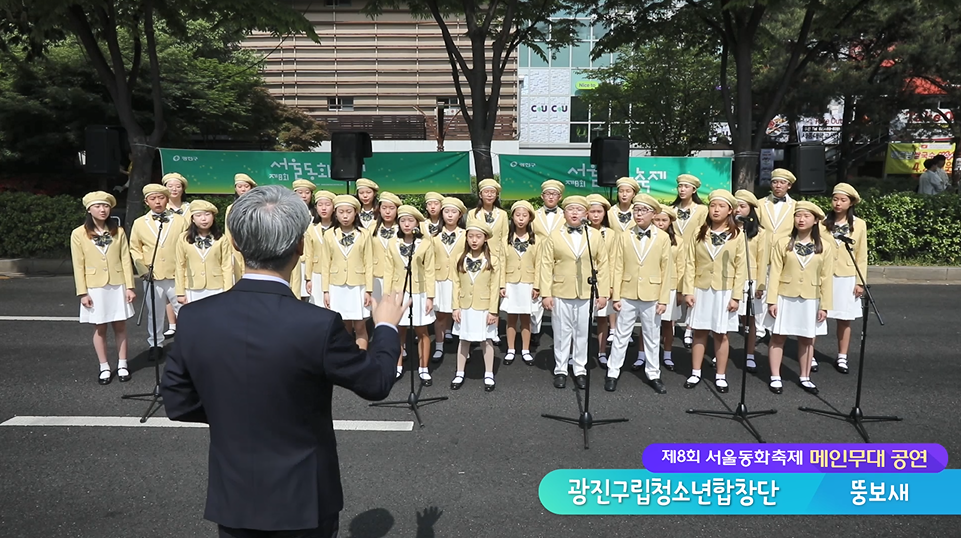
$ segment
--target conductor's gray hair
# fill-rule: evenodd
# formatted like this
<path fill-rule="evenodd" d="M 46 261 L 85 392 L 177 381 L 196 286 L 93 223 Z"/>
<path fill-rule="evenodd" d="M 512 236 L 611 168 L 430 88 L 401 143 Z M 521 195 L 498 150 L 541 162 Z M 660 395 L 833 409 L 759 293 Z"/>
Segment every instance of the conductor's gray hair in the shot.
<path fill-rule="evenodd" d="M 226 226 L 237 248 L 243 256 L 247 267 L 257 270 L 280 271 L 285 268 L 296 254 L 298 243 L 302 240 L 311 220 L 310 212 L 303 200 L 292 191 L 276 184 L 254 188 L 238 198 L 231 209 L 227 219 Z"/>

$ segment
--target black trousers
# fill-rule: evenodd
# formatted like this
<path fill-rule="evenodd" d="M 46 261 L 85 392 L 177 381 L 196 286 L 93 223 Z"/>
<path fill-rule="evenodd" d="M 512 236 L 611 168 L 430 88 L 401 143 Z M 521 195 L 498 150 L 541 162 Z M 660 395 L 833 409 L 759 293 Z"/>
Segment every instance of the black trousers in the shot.
<path fill-rule="evenodd" d="M 336 514 L 321 521 L 319 526 L 314 529 L 271 531 L 231 528 L 219 525 L 219 538 L 337 538 L 339 527 L 339 514 Z"/>

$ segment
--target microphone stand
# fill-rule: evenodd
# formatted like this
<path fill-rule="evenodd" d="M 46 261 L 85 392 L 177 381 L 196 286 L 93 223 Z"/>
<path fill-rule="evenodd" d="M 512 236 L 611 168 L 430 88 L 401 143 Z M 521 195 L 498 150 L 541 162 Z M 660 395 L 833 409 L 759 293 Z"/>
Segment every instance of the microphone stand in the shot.
<path fill-rule="evenodd" d="M 573 418 L 547 414 L 542 414 L 542 417 L 570 424 L 574 424 L 583 430 L 584 448 L 589 450 L 589 442 L 588 431 L 595 425 L 605 425 L 614 423 L 627 422 L 626 418 L 594 420 L 590 410 L 591 370 L 588 363 L 586 370 L 587 381 L 584 393 L 584 404 L 579 417 Z M 588 281 L 591 287 L 591 295 L 589 305 L 588 334 L 588 342 L 590 339 L 591 329 L 594 325 L 595 302 L 599 296 L 597 284 L 597 272 L 593 260 L 589 237 L 590 227 L 584 220 L 581 225 L 584 229 L 584 238 L 587 243 L 588 258 L 590 262 L 591 276 Z"/>
<path fill-rule="evenodd" d="M 750 422 L 750 418 L 776 414 L 777 410 L 748 411 L 745 401 L 746 395 L 747 371 L 746 367 L 747 353 L 747 346 L 745 340 L 745 366 L 742 370 L 740 397 L 739 403 L 734 411 L 697 410 L 689 409 L 686 413 L 717 418 L 727 418 L 737 421 L 745 427 L 758 442 L 764 443 L 760 434 Z M 746 316 L 749 323 L 754 323 L 754 289 L 750 271 L 750 260 L 746 261 L 748 287 L 747 291 Z M 749 238 L 742 230 L 741 234 L 744 238 L 746 256 L 749 256 Z M 745 339 L 751 337 L 749 332 Z M 746 218 L 743 222 L 749 222 Z"/>
<path fill-rule="evenodd" d="M 155 384 L 152 392 L 146 393 L 125 394 L 120 397 L 124 400 L 150 398 L 148 408 L 141 417 L 140 423 L 145 423 L 147 419 L 158 411 L 163 405 L 160 389 L 160 366 L 163 356 L 163 347 L 156 345 L 158 334 L 157 299 L 156 295 L 154 271 L 157 254 L 164 224 L 169 217 L 158 219 L 158 229 L 151 260 L 144 280 L 147 285 L 145 291 L 143 302 L 137 323 L 140 327 L 144 311 L 147 307 L 146 303 L 148 295 L 152 297 L 150 312 L 152 317 L 153 343 L 148 352 L 148 360 L 154 364 Z"/>
<path fill-rule="evenodd" d="M 852 243 L 842 240 L 848 253 L 852 260 L 860 282 L 864 289 L 866 298 L 862 296 L 862 323 L 856 395 L 856 400 L 853 408 L 848 414 L 805 407 L 799 407 L 799 411 L 845 420 L 853 425 L 866 443 L 870 442 L 869 436 L 863 425 L 864 422 L 888 422 L 904 420 L 897 416 L 865 416 L 861 408 L 862 385 L 864 366 L 864 359 L 869 313 L 869 303 L 873 308 L 879 322 L 883 326 L 884 324 L 872 294 L 857 264 L 852 247 Z"/>
<path fill-rule="evenodd" d="M 412 233 L 414 240 L 411 244 L 411 249 L 408 255 L 405 279 L 402 293 L 409 293 L 411 297 L 411 303 L 408 309 L 407 348 L 412 364 L 416 363 L 419 367 L 419 354 L 414 333 L 413 314 L 414 310 L 412 268 L 414 251 L 416 250 L 416 240 L 421 234 L 419 228 L 415 228 Z M 415 368 L 410 366 L 410 392 L 406 400 L 370 403 L 368 407 L 395 407 L 404 406 L 414 413 L 420 427 L 425 427 L 419 415 L 419 406 L 441 401 L 448 400 L 447 396 L 440 397 L 420 398 L 415 388 Z M 397 236 L 402 242 L 405 234 L 398 228 Z"/>

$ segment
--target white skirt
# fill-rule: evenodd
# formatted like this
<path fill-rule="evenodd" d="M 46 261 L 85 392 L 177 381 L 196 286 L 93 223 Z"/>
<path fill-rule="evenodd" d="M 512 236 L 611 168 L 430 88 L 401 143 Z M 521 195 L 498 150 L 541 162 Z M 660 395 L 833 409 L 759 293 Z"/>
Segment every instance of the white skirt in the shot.
<path fill-rule="evenodd" d="M 307 297 L 311 295 L 307 292 L 306 283 L 306 267 L 305 262 L 300 262 L 301 286 L 300 298 Z"/>
<path fill-rule="evenodd" d="M 506 296 L 503 300 L 500 306 L 500 311 L 509 314 L 518 314 L 529 315 L 533 314 L 535 306 L 532 298 L 533 284 L 529 283 L 517 282 L 519 283 L 506 283 Z"/>
<path fill-rule="evenodd" d="M 80 322 L 98 325 L 119 321 L 123 321 L 132 317 L 135 312 L 133 305 L 126 302 L 125 286 L 121 285 L 108 285 L 100 288 L 88 288 L 87 293 L 93 302 L 93 306 L 89 309 L 80 304 Z"/>
<path fill-rule="evenodd" d="M 487 340 L 498 340 L 497 332 L 498 328 L 498 324 L 488 325 L 487 322 L 488 310 L 482 311 L 471 309 L 460 309 L 461 323 L 455 322 L 453 328 L 453 334 L 458 336 L 460 341 L 473 342 L 483 342 Z"/>
<path fill-rule="evenodd" d="M 373 283 L 372 298 L 379 302 L 382 298 L 384 293 L 384 277 L 373 277 Z"/>
<path fill-rule="evenodd" d="M 738 331 L 738 313 L 728 311 L 728 306 L 732 297 L 732 290 L 723 290 L 703 289 L 695 288 L 695 304 L 690 313 L 689 327 L 694 330 L 708 330 L 720 334 Z"/>
<path fill-rule="evenodd" d="M 436 318 L 433 308 L 430 312 L 426 312 L 426 305 L 427 297 L 425 291 L 414 295 L 412 300 L 413 314 L 413 326 L 418 327 L 428 326 L 434 322 Z M 399 325 L 405 328 L 410 322 L 410 315 L 409 311 L 405 311 L 402 316 Z M 410 294 L 405 294 L 405 301 L 411 298 Z"/>
<path fill-rule="evenodd" d="M 453 312 L 452 284 L 452 280 L 445 280 L 441 281 L 436 281 L 435 288 L 434 309 L 436 313 L 445 313 L 449 314 Z"/>
<path fill-rule="evenodd" d="M 854 289 L 857 281 L 855 276 L 833 276 L 833 303 L 834 309 L 828 311 L 827 317 L 832 319 L 841 320 L 853 320 L 862 318 L 862 300 L 854 295 Z"/>
<path fill-rule="evenodd" d="M 330 285 L 329 292 L 330 309 L 340 314 L 345 321 L 349 320 L 354 321 L 363 320 L 370 317 L 370 312 L 369 308 L 364 306 L 364 299 L 366 292 L 365 286 L 340 286 Z"/>
<path fill-rule="evenodd" d="M 210 290 L 206 289 L 198 290 L 194 290 L 186 289 L 186 297 L 188 304 L 223 292 L 223 290 L 221 289 Z"/>
<path fill-rule="evenodd" d="M 747 316 L 747 302 L 746 300 L 749 283 L 751 283 L 751 288 L 756 296 L 757 288 L 757 283 L 753 281 L 745 281 L 744 290 L 742 293 L 742 297 L 739 303 L 738 316 Z M 766 311 L 767 306 L 763 300 L 754 298 L 750 298 L 753 300 L 753 313 L 756 314 Z"/>
<path fill-rule="evenodd" d="M 672 323 L 681 319 L 682 308 L 677 302 L 677 290 L 671 290 L 669 299 L 664 313 L 661 317 L 662 322 L 667 321 Z"/>
<path fill-rule="evenodd" d="M 324 308 L 322 282 L 322 275 L 318 273 L 312 273 L 311 284 L 312 293 L 310 295 L 310 303 Z"/>
<path fill-rule="evenodd" d="M 817 322 L 817 315 L 819 308 L 819 301 L 815 299 L 807 299 L 796 297 L 790 297 L 778 296 L 777 302 L 778 317 L 774 318 L 768 313 L 765 318 L 764 326 L 774 334 L 810 338 L 827 334 L 827 322 Z"/>

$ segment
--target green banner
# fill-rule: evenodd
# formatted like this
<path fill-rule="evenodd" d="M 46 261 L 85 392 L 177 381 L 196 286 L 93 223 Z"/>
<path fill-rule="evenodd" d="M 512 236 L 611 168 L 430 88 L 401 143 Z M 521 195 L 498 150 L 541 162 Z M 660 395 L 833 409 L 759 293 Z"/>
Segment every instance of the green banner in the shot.
<path fill-rule="evenodd" d="M 525 199 L 540 196 L 540 183 L 548 179 L 557 179 L 566 185 L 565 194 L 579 194 L 584 195 L 597 192 L 607 195 L 608 188 L 598 186 L 596 182 L 596 171 L 588 156 L 561 156 L 499 155 L 501 182 L 503 186 L 502 199 Z M 630 157 L 629 170 L 640 184 L 643 192 L 650 194 L 660 201 L 672 202 L 676 196 L 676 177 L 685 173 L 698 177 L 702 183 L 698 193 L 705 199 L 713 189 L 731 189 L 731 178 L 732 158 L 727 157 L 713 158 L 689 157 Z"/>
<path fill-rule="evenodd" d="M 336 193 L 346 193 L 346 183 L 330 179 L 330 152 L 279 152 L 160 149 L 163 174 L 174 172 L 181 174 L 189 180 L 189 194 L 232 194 L 234 174 L 246 173 L 260 185 L 278 184 L 289 187 L 295 179 L 305 179 L 311 181 L 321 189 L 326 189 Z M 471 187 L 468 152 L 398 152 L 394 153 L 379 153 L 365 159 L 364 176 L 378 183 L 382 189 L 398 194 L 422 194 L 431 190 L 446 193 L 470 193 Z"/>

